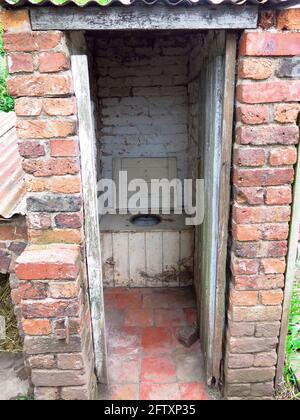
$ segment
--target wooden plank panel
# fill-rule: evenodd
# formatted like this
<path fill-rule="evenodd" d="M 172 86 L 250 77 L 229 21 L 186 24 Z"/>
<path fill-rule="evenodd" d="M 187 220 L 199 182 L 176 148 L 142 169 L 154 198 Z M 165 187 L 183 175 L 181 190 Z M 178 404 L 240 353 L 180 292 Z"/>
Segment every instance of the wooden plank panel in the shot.
<path fill-rule="evenodd" d="M 144 287 L 146 284 L 146 280 L 144 274 L 146 271 L 146 246 L 145 233 L 129 233 L 129 263 L 130 283 L 130 287 Z"/>
<path fill-rule="evenodd" d="M 112 235 L 109 231 L 108 233 L 101 233 L 101 238 L 100 236 L 101 241 L 102 257 L 103 264 L 102 262 L 103 270 L 103 283 L 105 287 L 114 287 L 114 270 L 113 247 L 113 242 Z"/>
<path fill-rule="evenodd" d="M 114 277 L 115 287 L 130 287 L 129 268 L 129 256 L 128 252 L 129 248 L 129 237 L 128 233 L 113 233 L 113 255 L 115 264 L 114 267 Z"/>
<path fill-rule="evenodd" d="M 184 7 L 170 8 L 169 6 L 157 5 L 151 8 L 146 6 L 139 5 L 139 7 L 121 7 L 117 6 L 113 7 L 81 8 L 76 7 L 60 8 L 30 8 L 31 20 L 33 30 L 126 30 L 151 30 L 155 29 L 168 30 L 233 29 L 256 29 L 258 20 L 258 8 L 254 6 L 250 6 L 238 7 L 226 5 L 220 5 L 216 8 L 210 6 L 192 7 Z"/>
<path fill-rule="evenodd" d="M 147 274 L 146 287 L 160 287 L 163 285 L 162 282 L 161 277 L 163 270 L 163 253 L 162 251 L 163 247 L 163 243 L 162 232 L 146 232 L 146 270 Z"/>
<path fill-rule="evenodd" d="M 163 270 L 165 273 L 163 287 L 179 287 L 178 263 L 180 258 L 180 249 L 179 232 L 163 232 Z"/>
<path fill-rule="evenodd" d="M 180 277 L 180 287 L 189 286 L 193 284 L 193 278 L 194 272 L 193 268 L 194 256 L 194 230 L 188 230 L 180 232 L 180 261 L 183 273 Z"/>

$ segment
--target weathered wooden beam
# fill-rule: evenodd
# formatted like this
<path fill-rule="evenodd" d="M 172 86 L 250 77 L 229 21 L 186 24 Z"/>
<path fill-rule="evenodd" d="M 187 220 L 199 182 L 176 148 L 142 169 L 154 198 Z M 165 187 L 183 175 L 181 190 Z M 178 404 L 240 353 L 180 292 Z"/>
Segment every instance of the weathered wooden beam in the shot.
<path fill-rule="evenodd" d="M 87 262 L 87 268 L 93 336 L 96 371 L 98 379 L 100 383 L 107 383 L 107 378 L 106 361 L 107 357 L 103 289 L 102 266 L 97 191 L 96 161 L 95 152 L 96 145 L 91 103 L 89 78 L 88 59 L 85 53 L 85 37 L 80 33 L 71 34 L 71 44 L 72 50 L 71 54 L 72 72 L 74 84 L 74 89 L 77 101 L 78 109 L 78 118 L 79 138 L 81 155 L 82 183 L 84 207 L 85 247 Z"/>
<path fill-rule="evenodd" d="M 239 7 L 223 6 L 214 7 L 208 6 L 180 7 L 158 5 L 152 6 L 133 5 L 129 7 L 120 6 L 112 7 L 96 7 L 89 8 L 67 7 L 55 8 L 51 7 L 45 8 L 32 8 L 30 9 L 33 30 L 150 30 L 180 30 L 235 29 L 249 29 L 257 27 L 258 17 L 258 8 L 254 6 L 243 6 Z"/>

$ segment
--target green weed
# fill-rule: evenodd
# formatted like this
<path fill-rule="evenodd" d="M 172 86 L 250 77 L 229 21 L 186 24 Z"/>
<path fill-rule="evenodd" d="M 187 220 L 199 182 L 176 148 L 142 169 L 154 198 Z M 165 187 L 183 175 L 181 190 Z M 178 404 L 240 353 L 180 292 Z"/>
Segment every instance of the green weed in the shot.
<path fill-rule="evenodd" d="M 3 44 L 3 29 L 0 28 L 0 111 L 9 112 L 14 110 L 14 102 L 13 98 L 9 95 L 7 88 L 6 82 L 8 74 L 7 70 L 7 66 L 5 52 Z"/>

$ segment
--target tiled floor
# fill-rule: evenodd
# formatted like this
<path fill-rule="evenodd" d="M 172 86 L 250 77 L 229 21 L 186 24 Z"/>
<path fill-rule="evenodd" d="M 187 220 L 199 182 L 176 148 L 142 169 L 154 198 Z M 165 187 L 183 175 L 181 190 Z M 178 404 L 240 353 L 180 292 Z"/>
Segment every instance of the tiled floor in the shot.
<path fill-rule="evenodd" d="M 188 349 L 181 345 L 177 339 L 178 329 L 183 326 L 194 324 L 196 319 L 195 299 L 191 288 L 177 289 L 118 289 L 105 289 L 105 306 L 108 340 L 108 368 L 110 385 L 108 398 L 116 400 L 156 400 L 205 400 L 209 399 L 204 382 L 201 353 L 199 341 Z"/>

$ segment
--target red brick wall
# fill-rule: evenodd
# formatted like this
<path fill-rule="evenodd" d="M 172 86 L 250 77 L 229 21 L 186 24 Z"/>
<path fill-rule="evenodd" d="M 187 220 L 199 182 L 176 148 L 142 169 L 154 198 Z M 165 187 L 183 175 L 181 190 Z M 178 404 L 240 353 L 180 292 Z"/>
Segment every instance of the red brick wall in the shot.
<path fill-rule="evenodd" d="M 226 396 L 230 398 L 271 398 L 274 393 L 274 379 L 277 360 L 277 346 L 282 312 L 283 292 L 292 197 L 292 185 L 294 178 L 294 165 L 297 159 L 296 145 L 299 139 L 299 130 L 296 123 L 300 108 L 300 9 L 281 13 L 277 16 L 273 13 L 264 14 L 261 20 L 261 28 L 256 31 L 246 31 L 241 37 L 238 63 L 236 139 L 234 149 L 234 169 L 233 173 L 234 199 L 232 214 L 232 229 L 233 243 L 231 260 L 232 278 L 228 316 L 229 322 L 225 374 Z"/>
<path fill-rule="evenodd" d="M 95 388 L 94 364 L 90 312 L 83 250 L 82 207 L 79 152 L 77 125 L 76 103 L 73 91 L 69 54 L 65 34 L 56 31 L 42 32 L 32 32 L 27 12 L 12 12 L 5 15 L 13 24 L 5 26 L 4 43 L 7 54 L 10 77 L 8 83 L 10 93 L 16 98 L 17 130 L 20 154 L 23 158 L 23 167 L 26 173 L 27 201 L 28 246 L 19 259 L 16 268 L 19 285 L 14 294 L 20 304 L 23 328 L 25 335 L 24 349 L 27 362 L 32 371 L 32 381 L 35 387 L 36 399 L 88 399 L 93 397 Z"/>

